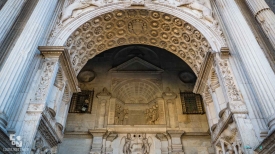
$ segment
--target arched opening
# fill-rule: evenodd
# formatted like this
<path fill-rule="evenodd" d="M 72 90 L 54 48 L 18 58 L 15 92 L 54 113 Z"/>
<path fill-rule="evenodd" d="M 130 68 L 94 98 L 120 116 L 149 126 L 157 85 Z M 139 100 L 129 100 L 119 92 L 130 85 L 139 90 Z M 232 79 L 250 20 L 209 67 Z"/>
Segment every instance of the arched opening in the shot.
<path fill-rule="evenodd" d="M 197 141 L 207 146 L 199 147 L 204 151 L 212 151 L 209 132 L 212 133 L 213 142 L 217 149 L 223 145 L 218 135 L 225 129 L 217 127 L 220 117 L 230 114 L 228 103 L 223 101 L 235 101 L 236 105 L 243 106 L 242 102 L 228 63 L 228 51 L 223 51 L 220 55 L 211 53 L 219 52 L 222 47 L 226 46 L 224 40 L 217 33 L 213 33 L 210 27 L 204 25 L 195 18 L 183 12 L 179 13 L 177 9 L 172 12 L 176 16 L 164 12 L 170 9 L 163 7 L 163 12 L 150 9 L 153 5 L 148 5 L 148 9 L 124 9 L 103 11 L 99 9 L 97 15 L 89 12 L 70 22 L 56 34 L 55 40 L 50 40 L 50 44 L 57 45 L 63 44 L 67 49 L 74 72 L 78 77 L 82 92 L 81 96 L 72 97 L 76 100 L 82 100 L 77 106 L 70 108 L 70 112 L 75 112 L 68 116 L 67 132 L 65 132 L 65 138 L 69 136 L 69 140 L 65 141 L 62 146 L 64 154 L 69 149 L 64 147 L 73 147 L 74 141 L 77 141 L 82 131 L 81 143 L 86 144 L 86 151 L 92 153 L 112 151 L 129 153 L 130 140 L 135 140 L 132 145 L 137 144 L 135 148 L 137 153 L 146 145 L 152 145 L 150 153 L 171 152 L 191 152 L 199 146 L 186 146 L 191 142 Z M 160 55 L 154 52 L 153 48 L 167 52 L 178 58 L 189 71 L 178 72 L 177 78 L 168 78 L 173 82 L 192 84 L 184 95 L 186 88 L 181 89 L 177 87 L 181 84 L 174 84 L 164 87 L 160 82 L 163 78 L 157 77 L 164 72 L 159 61 Z M 98 72 L 90 69 L 108 61 L 112 61 L 112 65 L 108 64 L 102 66 L 109 76 L 104 76 L 96 83 L 89 85 L 89 83 L 97 80 Z M 93 58 L 100 59 L 96 56 L 108 55 L 108 50 L 122 48 L 110 60 L 93 62 Z M 73 114 L 86 114 L 87 112 L 92 113 L 89 117 L 83 115 L 81 119 Z M 237 141 L 239 137 L 235 134 L 231 141 Z M 219 78 L 214 74 L 216 69 L 218 70 Z M 203 100 L 195 94 L 202 94 Z M 225 122 L 232 122 L 231 117 L 224 117 L 230 119 Z M 151 57 L 150 62 L 146 61 L 146 57 Z M 183 132 L 186 135 L 182 141 Z M 217 65 L 213 65 L 214 58 Z M 207 116 L 203 114 L 206 110 Z M 128 58 L 125 59 L 125 52 Z M 77 104 L 76 101 L 70 104 Z M 139 107 L 142 110 L 136 111 Z M 93 88 L 96 84 L 98 88 Z M 191 113 L 201 113 L 195 115 Z M 95 118 L 90 119 L 91 115 Z M 185 16 L 187 21 L 183 20 Z M 131 77 L 126 80 L 125 77 Z M 199 109 L 202 111 L 194 111 Z"/>
<path fill-rule="evenodd" d="M 193 92 L 197 77 L 191 68 L 180 58 L 165 49 L 147 45 L 134 44 L 121 46 L 110 49 L 103 52 L 90 59 L 79 72 L 78 76 L 79 86 L 82 92 L 72 98 L 66 124 L 64 139 L 60 151 L 66 153 L 75 141 L 82 142 L 84 138 L 78 137 L 79 133 L 89 132 L 93 135 L 93 139 L 86 133 L 86 139 L 92 142 L 83 143 L 82 147 L 86 147 L 85 153 L 90 151 L 89 146 L 94 147 L 97 141 L 94 141 L 99 130 L 104 130 L 105 137 L 102 136 L 102 141 L 104 152 L 122 153 L 127 141 L 127 134 L 130 134 L 132 147 L 130 151 L 138 153 L 145 149 L 141 141 L 146 140 L 150 145 L 147 149 L 149 153 L 156 154 L 164 152 L 176 144 L 174 140 L 179 143 L 185 145 L 184 152 L 188 153 L 199 148 L 210 153 L 214 150 L 211 146 L 211 141 L 209 133 L 209 127 L 203 103 L 200 95 L 195 95 Z M 198 145 L 185 146 L 191 142 L 198 142 Z M 83 107 L 87 107 L 87 110 L 83 111 Z M 183 131 L 186 135 L 182 138 Z M 168 135 L 162 135 L 168 132 Z M 175 135 L 170 137 L 171 133 Z M 172 132 L 176 130 L 180 132 Z"/>

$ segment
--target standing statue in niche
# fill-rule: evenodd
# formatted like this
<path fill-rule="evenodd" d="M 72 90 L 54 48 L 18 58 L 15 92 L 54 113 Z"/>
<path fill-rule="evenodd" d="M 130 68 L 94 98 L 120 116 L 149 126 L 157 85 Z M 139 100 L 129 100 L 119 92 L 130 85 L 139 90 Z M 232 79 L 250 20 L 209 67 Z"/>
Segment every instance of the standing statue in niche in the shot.
<path fill-rule="evenodd" d="M 200 11 L 202 12 L 202 16 L 207 20 L 212 23 L 216 22 L 215 21 L 213 17 L 212 16 L 212 12 L 210 8 L 209 10 L 209 8 L 205 6 L 205 4 L 204 0 L 182 0 L 180 5 L 178 6 L 185 6 L 191 9 L 195 10 Z"/>

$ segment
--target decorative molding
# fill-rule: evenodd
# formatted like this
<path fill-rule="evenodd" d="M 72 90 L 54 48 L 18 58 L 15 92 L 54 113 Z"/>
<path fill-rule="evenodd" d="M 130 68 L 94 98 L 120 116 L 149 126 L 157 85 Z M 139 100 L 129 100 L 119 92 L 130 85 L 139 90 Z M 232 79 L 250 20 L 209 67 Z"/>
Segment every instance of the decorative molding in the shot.
<path fill-rule="evenodd" d="M 197 80 L 194 87 L 193 92 L 198 94 L 202 94 L 204 90 L 206 85 L 207 85 L 207 81 L 210 73 L 211 71 L 212 66 L 213 68 L 213 63 L 214 57 L 212 53 L 211 52 L 207 52 L 207 53 L 201 68 L 199 72 L 200 72 L 198 76 Z"/>
<path fill-rule="evenodd" d="M 69 81 L 68 83 L 69 83 L 70 88 L 72 91 L 73 92 L 80 92 L 80 90 L 78 87 L 78 80 L 77 80 L 75 72 L 73 70 L 71 63 L 70 57 L 67 50 L 62 46 L 39 46 L 38 48 L 43 55 L 44 57 L 55 58 L 59 58 L 61 66 L 66 77 Z"/>
<path fill-rule="evenodd" d="M 164 70 L 138 57 L 135 57 L 121 64 L 120 65 L 109 70 L 109 72 L 116 73 L 148 73 L 162 73 Z M 135 64 L 137 64 L 144 70 L 136 70 L 132 69 L 131 71 L 131 66 L 137 65 Z"/>
<path fill-rule="evenodd" d="M 38 131 L 40 132 L 47 142 L 51 147 L 57 146 L 58 143 L 61 143 L 61 138 L 58 137 L 60 136 L 58 136 L 56 131 L 52 126 L 49 119 L 48 118 L 47 116 L 43 111 L 42 115 L 42 119 L 41 117 L 40 123 L 38 127 Z"/>
<path fill-rule="evenodd" d="M 233 113 L 228 109 L 226 109 L 223 113 L 218 122 L 216 127 L 212 133 L 212 142 L 215 143 L 219 137 L 220 135 L 226 127 L 228 123 L 230 123 L 232 120 L 232 115 Z"/>

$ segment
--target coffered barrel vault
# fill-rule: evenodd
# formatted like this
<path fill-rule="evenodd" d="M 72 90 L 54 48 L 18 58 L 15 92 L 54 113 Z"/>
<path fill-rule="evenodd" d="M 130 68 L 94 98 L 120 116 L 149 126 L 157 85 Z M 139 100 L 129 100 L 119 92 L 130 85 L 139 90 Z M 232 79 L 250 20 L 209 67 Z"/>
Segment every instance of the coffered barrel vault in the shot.
<path fill-rule="evenodd" d="M 211 47 L 203 34 L 190 24 L 177 17 L 164 13 L 156 11 L 152 11 L 141 9 L 131 9 L 127 10 L 117 10 L 113 12 L 104 14 L 93 19 L 85 23 L 72 33 L 65 44 L 71 56 L 72 64 L 77 74 L 87 61 L 96 55 L 104 51 L 121 45 L 140 44 L 151 45 L 165 49 L 173 53 L 185 61 L 193 70 L 197 74 L 198 74 L 207 52 L 211 52 Z"/>

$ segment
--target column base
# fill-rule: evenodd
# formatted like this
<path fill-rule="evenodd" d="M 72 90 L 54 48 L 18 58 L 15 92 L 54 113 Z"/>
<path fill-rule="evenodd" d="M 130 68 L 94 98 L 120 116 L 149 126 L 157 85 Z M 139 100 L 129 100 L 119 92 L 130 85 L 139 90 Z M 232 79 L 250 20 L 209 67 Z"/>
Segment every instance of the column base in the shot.
<path fill-rule="evenodd" d="M 275 130 L 275 114 L 273 114 L 268 120 L 268 129 L 269 127 L 268 135 L 272 134 Z"/>
<path fill-rule="evenodd" d="M 6 134 L 8 134 L 6 129 L 8 122 L 7 123 L 7 118 L 5 114 L 1 113 L 0 116 L 0 129 Z"/>

